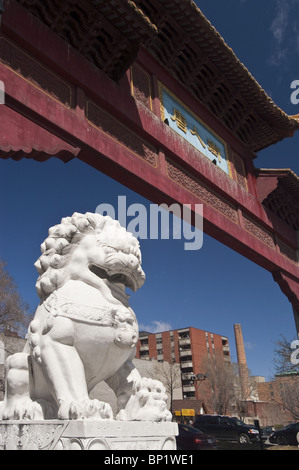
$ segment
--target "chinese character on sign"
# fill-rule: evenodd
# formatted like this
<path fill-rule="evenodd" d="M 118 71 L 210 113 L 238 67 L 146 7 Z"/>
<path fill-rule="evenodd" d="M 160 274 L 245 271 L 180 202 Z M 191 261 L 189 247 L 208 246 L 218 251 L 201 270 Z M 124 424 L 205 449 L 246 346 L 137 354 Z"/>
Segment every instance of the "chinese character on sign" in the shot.
<path fill-rule="evenodd" d="M 187 122 L 183 114 L 178 110 L 174 108 L 174 116 L 170 116 L 173 121 L 176 121 L 178 128 L 180 129 L 185 133 L 187 133 Z"/>
<path fill-rule="evenodd" d="M 198 133 L 197 130 L 196 126 L 193 126 L 193 130 L 191 130 L 191 134 L 196 136 L 199 140 L 201 144 L 205 149 L 206 147 L 206 146 Z"/>
<path fill-rule="evenodd" d="M 221 160 L 221 152 L 219 148 L 213 141 L 209 140 L 208 141 L 208 150 L 214 155 L 218 158 L 220 164 Z"/>

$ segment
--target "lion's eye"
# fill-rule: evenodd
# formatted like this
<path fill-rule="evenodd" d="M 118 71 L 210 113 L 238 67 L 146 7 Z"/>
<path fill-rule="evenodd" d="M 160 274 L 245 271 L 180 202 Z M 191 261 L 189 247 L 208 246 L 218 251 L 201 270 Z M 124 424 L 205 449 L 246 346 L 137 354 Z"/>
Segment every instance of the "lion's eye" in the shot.
<path fill-rule="evenodd" d="M 105 253 L 115 253 L 118 251 L 114 248 L 109 246 L 106 246 L 105 249 Z"/>

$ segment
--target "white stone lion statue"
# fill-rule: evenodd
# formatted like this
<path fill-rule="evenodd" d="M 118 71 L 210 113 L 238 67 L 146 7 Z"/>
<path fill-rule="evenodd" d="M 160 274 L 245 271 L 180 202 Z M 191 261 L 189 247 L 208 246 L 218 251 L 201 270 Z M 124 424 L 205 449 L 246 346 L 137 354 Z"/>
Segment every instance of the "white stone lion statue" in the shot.
<path fill-rule="evenodd" d="M 41 246 L 42 254 L 35 265 L 39 274 L 36 286 L 41 301 L 28 330 L 28 339 L 23 352 L 12 355 L 6 360 L 6 394 L 0 409 L 0 419 L 27 419 L 31 420 L 52 419 L 114 419 L 109 403 L 89 399 L 89 393 L 98 382 L 105 381 L 116 394 L 118 411 L 115 419 L 124 420 L 169 421 L 172 417 L 166 406 L 165 387 L 158 381 L 141 377 L 132 362 L 136 351 L 135 347 L 138 340 L 138 327 L 135 315 L 129 304 L 125 288 L 128 287 L 135 291 L 144 284 L 145 278 L 141 265 L 141 255 L 138 241 L 116 221 L 107 216 L 91 213 L 82 214 L 74 213 L 72 217 L 62 218 L 61 223 L 49 229 L 49 236 Z"/>

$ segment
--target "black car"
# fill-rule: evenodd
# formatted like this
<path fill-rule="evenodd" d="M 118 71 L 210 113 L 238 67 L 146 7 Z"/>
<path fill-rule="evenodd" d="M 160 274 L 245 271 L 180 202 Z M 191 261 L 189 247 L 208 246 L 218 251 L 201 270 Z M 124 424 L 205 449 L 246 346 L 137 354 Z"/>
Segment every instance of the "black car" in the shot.
<path fill-rule="evenodd" d="M 263 437 L 267 438 L 268 437 L 272 434 L 275 430 L 273 426 L 267 426 L 263 428 L 262 429 L 262 433 Z"/>
<path fill-rule="evenodd" d="M 213 450 L 217 449 L 216 440 L 212 437 L 207 435 L 201 431 L 189 425 L 180 424 L 178 425 L 179 431 L 178 437 L 176 435 L 177 449 L 180 450 Z"/>
<path fill-rule="evenodd" d="M 237 441 L 242 444 L 259 441 L 259 431 L 253 426 L 247 425 L 238 419 L 220 415 L 199 415 L 195 420 L 193 426 L 198 429 L 220 440 Z"/>
<path fill-rule="evenodd" d="M 297 437 L 297 433 L 299 433 L 299 422 L 294 423 L 290 424 L 289 425 L 279 430 L 272 433 L 269 438 L 269 442 L 273 444 L 297 446 L 298 444 Z"/>

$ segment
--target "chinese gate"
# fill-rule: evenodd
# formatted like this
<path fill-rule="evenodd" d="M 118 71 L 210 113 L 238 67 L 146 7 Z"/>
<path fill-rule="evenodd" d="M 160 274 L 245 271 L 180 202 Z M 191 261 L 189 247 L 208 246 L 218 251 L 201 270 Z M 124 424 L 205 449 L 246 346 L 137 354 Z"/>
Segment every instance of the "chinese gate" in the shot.
<path fill-rule="evenodd" d="M 188 0 L 68 0 L 64 2 L 44 0 L 7 0 L 2 3 L 0 39 L 0 80 L 5 84 L 5 103 L 1 105 L 0 157 L 13 159 L 30 158 L 43 161 L 54 155 L 66 162 L 74 158 L 78 158 L 156 203 L 204 204 L 204 232 L 268 270 L 292 304 L 296 323 L 299 331 L 299 281 L 298 248 L 299 211 L 298 207 L 299 185 L 298 177 L 290 170 L 259 170 L 254 167 L 256 152 L 292 135 L 299 127 L 299 117 L 287 115 L 274 104 L 194 4 Z"/>

